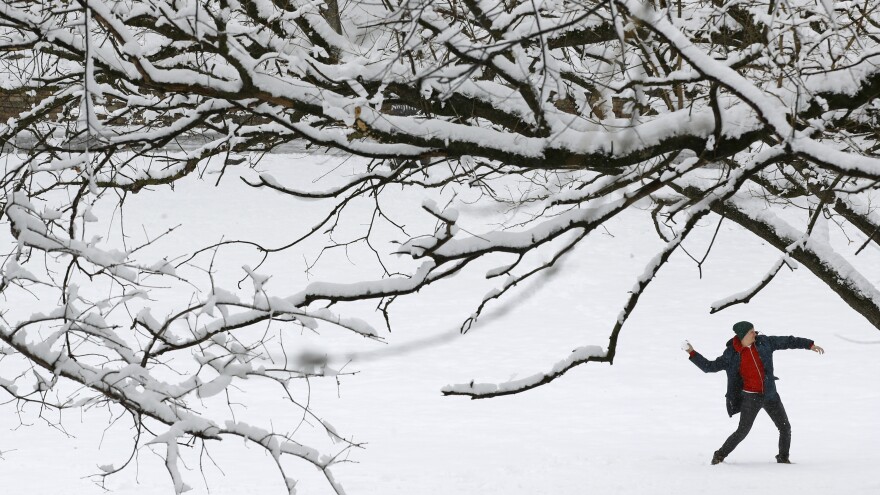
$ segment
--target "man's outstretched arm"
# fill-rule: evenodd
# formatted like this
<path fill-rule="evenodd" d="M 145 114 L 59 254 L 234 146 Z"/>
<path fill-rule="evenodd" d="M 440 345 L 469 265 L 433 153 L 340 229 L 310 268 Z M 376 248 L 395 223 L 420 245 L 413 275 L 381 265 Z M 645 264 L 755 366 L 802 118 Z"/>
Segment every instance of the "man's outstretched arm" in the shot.
<path fill-rule="evenodd" d="M 824 354 L 824 349 L 816 344 L 813 340 L 809 339 L 791 336 L 768 336 L 770 343 L 774 350 L 797 349 L 806 349 L 811 350 L 820 354 Z"/>
<path fill-rule="evenodd" d="M 727 362 L 723 354 L 714 360 L 710 361 L 696 351 L 694 349 L 688 342 L 684 348 L 684 349 L 689 355 L 690 360 L 702 371 L 708 373 L 713 373 L 725 369 Z"/>

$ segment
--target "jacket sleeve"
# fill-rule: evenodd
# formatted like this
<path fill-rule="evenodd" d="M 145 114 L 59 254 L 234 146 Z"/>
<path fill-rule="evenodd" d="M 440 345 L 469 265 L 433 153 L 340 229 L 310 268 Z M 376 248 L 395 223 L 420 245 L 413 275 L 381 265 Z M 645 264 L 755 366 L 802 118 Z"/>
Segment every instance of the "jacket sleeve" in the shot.
<path fill-rule="evenodd" d="M 690 357 L 690 361 L 694 363 L 699 369 L 706 373 L 712 373 L 724 370 L 727 364 L 726 352 L 711 362 L 699 353 L 695 351 Z"/>
<path fill-rule="evenodd" d="M 800 349 L 805 349 L 809 350 L 813 345 L 814 341 L 809 339 L 791 336 L 766 336 L 769 340 L 770 345 L 773 350 Z"/>

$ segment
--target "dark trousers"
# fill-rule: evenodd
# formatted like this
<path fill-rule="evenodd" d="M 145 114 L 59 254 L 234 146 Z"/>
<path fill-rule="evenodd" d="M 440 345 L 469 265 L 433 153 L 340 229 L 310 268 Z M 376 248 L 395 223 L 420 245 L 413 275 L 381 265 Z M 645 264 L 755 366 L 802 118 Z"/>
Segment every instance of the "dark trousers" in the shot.
<path fill-rule="evenodd" d="M 722 457 L 727 457 L 748 434 L 758 414 L 762 408 L 766 411 L 779 431 L 779 456 L 788 458 L 791 439 L 791 427 L 781 399 L 771 400 L 766 400 L 764 394 L 747 393 L 743 392 L 743 398 L 739 424 L 737 429 L 724 443 L 719 451 Z"/>

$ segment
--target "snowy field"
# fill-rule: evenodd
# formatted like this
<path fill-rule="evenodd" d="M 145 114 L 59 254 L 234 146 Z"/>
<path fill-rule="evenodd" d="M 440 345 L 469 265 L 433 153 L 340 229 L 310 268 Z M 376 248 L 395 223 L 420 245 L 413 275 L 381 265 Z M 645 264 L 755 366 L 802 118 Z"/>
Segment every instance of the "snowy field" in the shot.
<path fill-rule="evenodd" d="M 553 383 L 515 396 L 476 401 L 440 395 L 443 385 L 471 381 L 503 381 L 545 370 L 578 345 L 603 345 L 636 277 L 661 245 L 645 211 L 632 211 L 580 245 L 550 277 L 527 284 L 490 309 L 468 334 L 461 336 L 456 329 L 488 289 L 480 273 L 465 274 L 398 303 L 386 346 L 328 332 L 312 344 L 341 357 L 355 353 L 347 368 L 359 374 L 312 381 L 311 406 L 323 418 L 367 448 L 350 452 L 351 463 L 336 467 L 335 474 L 349 495 L 499 495 L 799 493 L 880 494 L 880 430 L 875 419 L 880 408 L 880 334 L 803 268 L 783 271 L 753 302 L 708 315 L 711 303 L 754 285 L 777 259 L 779 254 L 730 222 L 724 223 L 700 278 L 695 264 L 680 251 L 660 273 L 623 330 L 614 366 L 592 363 L 575 369 Z M 14 405 L 5 405 L 0 416 L 0 475 L 4 493 L 91 495 L 105 493 L 88 476 L 126 456 L 132 433 L 103 409 L 64 414 L 65 433 L 44 424 L 34 406 L 17 415 Z M 190 179 L 175 194 L 165 190 L 129 198 L 125 220 L 130 229 L 159 232 L 163 225 L 184 224 L 172 243 L 156 247 L 181 253 L 219 238 L 249 235 L 280 245 L 305 228 L 321 206 L 247 188 L 232 176 L 218 186 Z M 775 353 L 778 387 L 793 426 L 792 465 L 776 465 L 776 430 L 763 412 L 751 434 L 722 465 L 710 466 L 711 455 L 735 428 L 738 417 L 728 418 L 724 407 L 725 377 L 700 373 L 679 347 L 685 338 L 710 359 L 720 354 L 736 320 L 751 320 L 760 333 L 809 337 L 827 350 L 824 356 L 801 350 Z M 211 447 L 211 459 L 202 458 L 204 479 L 199 471 L 199 452 L 190 454 L 185 475 L 194 493 L 267 495 L 285 492 L 270 458 L 259 450 L 230 442 Z M 107 480 L 106 488 L 119 495 L 174 493 L 160 457 L 143 447 L 134 466 Z M 341 158 L 274 154 L 259 164 L 280 180 L 295 177 L 297 168 Z M 295 290 L 303 281 L 303 253 L 296 252 L 270 284 L 280 290 Z M 698 259 L 704 253 L 719 218 L 710 216 L 685 245 Z M 329 257 L 316 267 L 313 276 L 334 279 L 354 269 L 344 257 Z M 297 493 L 324 494 L 329 487 L 304 465 Z M 392 207 L 415 216 L 422 198 L 401 196 Z M 863 266 L 880 266 L 880 252 L 867 250 L 856 259 Z M 853 253 L 860 243 L 848 244 L 829 231 L 839 250 Z M 880 269 L 863 271 L 880 285 Z M 370 257 L 350 254 L 361 268 Z M 3 301 L 7 304 L 40 306 L 34 301 Z M 315 246 L 307 246 L 306 259 L 316 257 Z M 299 420 L 275 416 L 276 422 Z"/>

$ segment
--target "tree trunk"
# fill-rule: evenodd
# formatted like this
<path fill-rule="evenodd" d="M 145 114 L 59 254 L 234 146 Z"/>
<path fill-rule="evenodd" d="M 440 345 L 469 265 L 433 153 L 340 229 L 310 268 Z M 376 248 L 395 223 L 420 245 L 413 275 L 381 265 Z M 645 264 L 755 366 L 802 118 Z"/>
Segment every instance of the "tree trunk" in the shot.
<path fill-rule="evenodd" d="M 333 30 L 339 34 L 342 34 L 342 27 L 338 4 L 338 0 L 325 0 L 326 7 L 324 15 L 326 20 Z"/>

